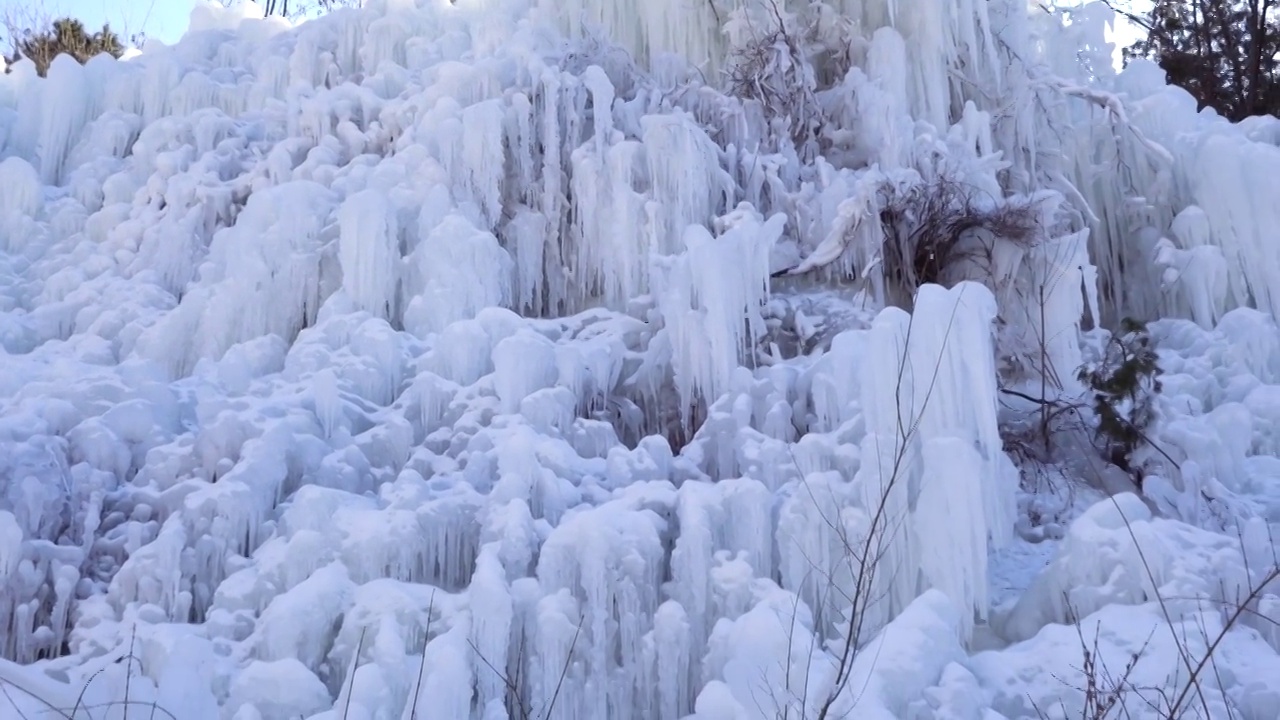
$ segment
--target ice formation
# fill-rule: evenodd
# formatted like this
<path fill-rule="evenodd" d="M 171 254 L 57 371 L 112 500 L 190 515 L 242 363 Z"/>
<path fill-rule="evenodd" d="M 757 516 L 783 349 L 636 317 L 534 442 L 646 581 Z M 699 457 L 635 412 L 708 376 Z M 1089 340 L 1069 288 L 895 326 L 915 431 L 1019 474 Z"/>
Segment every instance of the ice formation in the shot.
<path fill-rule="evenodd" d="M 1069 621 L 1108 622 L 1102 652 L 1123 659 L 1141 629 L 1157 628 L 1164 658 L 1177 655 L 1170 638 L 1213 625 L 1204 604 L 1229 602 L 1265 579 L 1280 511 L 1280 273 L 1273 120 L 1228 125 L 1140 61 L 1114 73 L 1101 5 L 1048 14 L 1016 0 L 645 1 L 375 0 L 294 26 L 247 2 L 231 10 L 200 2 L 180 43 L 81 64 L 61 57 L 43 80 L 25 60 L 0 77 L 0 683 L 0 718 L 83 704 L 75 720 L 124 717 L 125 701 L 166 708 L 184 720 L 819 717 L 1010 719 L 1078 702 L 1071 689 L 1027 677 L 1067 677 L 1081 650 Z M 1172 463 L 1064 525 L 1057 553 L 1005 603 L 993 578 L 1019 546 L 1020 478 L 999 426 L 1006 383 L 1065 398 L 1102 328 L 1130 315 L 1155 321 L 1165 385 L 1155 437 Z M 1280 587 L 1262 586 L 1216 677 L 1212 717 L 1276 718 Z M 1174 684 L 1178 667 L 1158 663 L 1141 677 Z M 1153 592 L 1183 598 L 1158 613 Z"/>

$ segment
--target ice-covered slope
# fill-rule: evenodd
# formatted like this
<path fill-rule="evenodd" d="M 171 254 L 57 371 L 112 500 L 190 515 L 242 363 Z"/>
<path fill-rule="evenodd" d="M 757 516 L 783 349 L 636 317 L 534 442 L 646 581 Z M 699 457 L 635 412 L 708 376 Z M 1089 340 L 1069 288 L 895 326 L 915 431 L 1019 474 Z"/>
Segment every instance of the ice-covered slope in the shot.
<path fill-rule="evenodd" d="M 1274 122 L 1232 126 L 1202 114 L 1140 63 L 1115 77 L 1098 7 L 1064 17 L 1003 0 L 815 3 L 525 2 L 514 0 L 384 0 L 298 26 L 201 5 L 184 40 L 126 60 L 56 61 L 44 80 L 25 62 L 0 79 L 0 657 L 0 718 L 48 711 L 96 719 L 159 711 L 183 720 L 484 718 L 978 718 L 1081 715 L 1079 616 L 1116 670 L 1154 636 L 1125 702 L 1141 717 L 1152 688 L 1177 697 L 1232 602 L 1259 590 L 1188 709 L 1192 716 L 1274 718 L 1280 711 L 1276 588 L 1258 588 L 1274 558 L 1267 525 L 1280 520 L 1280 337 L 1271 319 L 1280 272 L 1275 245 Z M 998 386 L 1053 375 L 1066 387 L 1089 347 L 1080 325 L 1134 314 L 1151 319 L 1168 357 L 1159 441 L 1177 464 L 1146 480 L 1150 506 L 1127 494 L 1099 502 L 1067 528 L 1056 557 L 1015 601 L 993 608 L 990 565 L 1021 556 L 1028 503 L 1001 436 Z M 941 233 L 953 241 L 949 263 L 918 250 Z"/>

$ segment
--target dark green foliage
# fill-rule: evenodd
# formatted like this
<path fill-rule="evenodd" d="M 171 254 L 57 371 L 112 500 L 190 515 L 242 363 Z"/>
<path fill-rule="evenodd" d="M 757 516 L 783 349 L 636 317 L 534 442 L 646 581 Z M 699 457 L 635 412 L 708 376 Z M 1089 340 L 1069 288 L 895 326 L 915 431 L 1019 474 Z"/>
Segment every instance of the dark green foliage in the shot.
<path fill-rule="evenodd" d="M 106 53 L 118 58 L 126 48 L 119 37 L 105 24 L 100 32 L 90 33 L 80 20 L 65 18 L 55 21 L 45 29 L 26 29 L 19 32 L 13 40 L 13 52 L 5 58 L 6 64 L 12 65 L 21 58 L 29 59 L 35 63 L 38 74 L 43 78 L 55 57 L 61 54 L 68 54 L 82 64 L 99 54 Z"/>
<path fill-rule="evenodd" d="M 1120 11 L 1140 28 L 1146 36 L 1125 50 L 1126 58 L 1143 57 L 1156 61 L 1166 73 L 1170 82 L 1182 87 L 1195 97 L 1200 107 L 1211 107 L 1234 122 L 1253 115 L 1280 115 L 1280 10 L 1271 0 L 1155 0 L 1149 12 L 1142 14 Z"/>
<path fill-rule="evenodd" d="M 1096 437 L 1104 443 L 1104 451 L 1112 462 L 1123 469 L 1131 470 L 1130 462 L 1135 451 L 1147 442 L 1146 431 L 1155 421 L 1155 400 L 1162 388 L 1157 376 L 1161 373 L 1155 346 L 1145 324 L 1126 318 L 1106 346 L 1101 361 L 1082 366 L 1077 377 L 1093 391 L 1093 409 L 1097 419 Z"/>

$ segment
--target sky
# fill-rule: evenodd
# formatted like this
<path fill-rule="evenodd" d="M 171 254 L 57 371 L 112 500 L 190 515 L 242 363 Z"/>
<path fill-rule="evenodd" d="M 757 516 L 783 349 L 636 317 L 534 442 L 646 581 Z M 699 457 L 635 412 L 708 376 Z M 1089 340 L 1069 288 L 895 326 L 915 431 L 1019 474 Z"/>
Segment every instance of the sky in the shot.
<path fill-rule="evenodd" d="M 37 12 L 52 17 L 74 17 L 80 19 L 91 29 L 99 29 L 104 22 L 109 23 L 113 31 L 126 41 L 135 33 L 144 32 L 150 37 L 169 43 L 175 42 L 185 31 L 194 0 L 0 0 L 0 16 L 7 17 L 16 12 L 22 18 Z"/>

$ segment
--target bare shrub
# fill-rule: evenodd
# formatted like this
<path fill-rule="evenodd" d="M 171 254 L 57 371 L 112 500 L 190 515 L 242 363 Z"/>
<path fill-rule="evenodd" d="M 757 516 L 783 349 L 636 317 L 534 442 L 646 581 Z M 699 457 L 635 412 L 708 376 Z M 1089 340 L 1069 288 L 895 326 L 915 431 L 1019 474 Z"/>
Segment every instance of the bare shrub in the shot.
<path fill-rule="evenodd" d="M 541 709 L 536 709 L 528 691 L 527 684 L 518 671 L 524 667 L 524 655 L 525 647 L 522 641 L 512 663 L 518 673 L 514 678 L 507 672 L 496 667 L 480 651 L 472 641 L 468 640 L 468 645 L 485 666 L 489 668 L 503 683 L 507 690 L 505 705 L 508 717 L 518 720 L 545 720 L 550 717 L 559 699 L 563 685 L 572 664 L 573 657 L 582 628 L 580 622 L 575 631 L 558 676 L 557 682 L 549 698 L 543 700 Z"/>
<path fill-rule="evenodd" d="M 85 680 L 73 705 L 69 708 L 59 706 L 34 691 L 7 680 L 0 680 L 0 693 L 18 714 L 18 720 L 32 720 L 19 708 L 12 690 L 31 698 L 45 707 L 40 717 L 52 716 L 64 720 L 96 720 L 108 716 L 111 709 L 118 708 L 124 720 L 131 717 L 152 720 L 179 720 L 174 714 L 154 701 L 135 700 L 131 693 L 134 663 L 142 672 L 142 660 L 134 652 L 136 641 L 136 625 L 130 637 L 129 651 L 118 661 L 125 664 L 125 683 L 123 699 L 99 703 L 85 703 L 86 695 L 90 685 L 107 669 L 100 669 Z"/>
<path fill-rule="evenodd" d="M 301 18 L 312 17 L 342 8 L 360 7 L 360 0 L 258 0 L 266 16 L 278 16 L 296 20 Z M 224 7 L 231 7 L 237 4 L 240 0 L 219 0 Z"/>
<path fill-rule="evenodd" d="M 79 20 L 72 18 L 62 18 L 50 22 L 24 26 L 17 25 L 14 20 L 5 20 L 5 32 L 12 47 L 11 54 L 4 58 L 6 68 L 22 59 L 29 59 L 35 64 L 38 75 L 44 78 L 56 56 L 66 54 L 82 64 L 104 52 L 114 57 L 120 57 L 126 47 L 118 36 L 105 24 L 99 32 L 92 32 Z"/>
<path fill-rule="evenodd" d="M 1099 647 L 1100 628 L 1095 628 L 1092 644 L 1086 639 L 1082 625 L 1077 621 L 1075 625 L 1082 655 L 1082 663 L 1079 669 L 1083 677 L 1083 684 L 1072 687 L 1082 695 L 1081 720 L 1106 720 L 1112 716 L 1113 711 L 1123 712 L 1126 719 L 1128 715 L 1124 702 L 1128 688 L 1132 686 L 1131 677 L 1150 643 L 1150 636 L 1138 651 L 1130 655 L 1124 667 L 1117 672 L 1112 671 Z M 1040 718 L 1047 720 L 1050 716 L 1033 702 L 1033 707 Z"/>
<path fill-rule="evenodd" d="M 1044 197 L 1033 196 L 998 198 L 971 183 L 959 179 L 959 170 L 945 169 L 926 179 L 917 175 L 905 182 L 873 176 L 863 182 L 865 212 L 880 223 L 882 235 L 874 235 L 876 247 L 856 247 L 872 239 L 860 237 L 864 221 L 847 222 L 842 235 L 828 238 L 794 269 L 776 272 L 776 276 L 802 274 L 830 265 L 853 247 L 868 265 L 857 270 L 867 278 L 873 271 L 883 278 L 883 301 L 908 308 L 919 286 L 936 283 L 948 288 L 965 279 L 985 284 L 1001 299 L 1012 276 L 1002 276 L 996 264 L 1005 248 L 1030 249 L 1046 239 Z"/>
<path fill-rule="evenodd" d="M 945 176 L 930 181 L 910 186 L 905 192 L 894 194 L 879 216 L 886 233 L 883 272 L 889 285 L 910 293 L 924 284 L 934 283 L 949 286 L 962 279 L 991 280 L 995 278 L 996 242 L 1005 241 L 1027 248 L 1039 241 L 1043 234 L 1040 211 L 1036 203 L 1022 200 L 981 201 L 977 188 Z"/>
<path fill-rule="evenodd" d="M 1173 685 L 1156 687 L 1140 685 L 1133 679 L 1135 667 L 1146 658 L 1156 663 L 1164 659 L 1147 654 L 1150 644 L 1159 628 L 1155 628 L 1142 646 L 1130 654 L 1123 668 L 1113 671 L 1098 650 L 1101 627 L 1095 627 L 1092 642 L 1087 641 L 1080 619 L 1074 620 L 1082 651 L 1082 664 L 1078 669 L 1084 682 L 1078 686 L 1067 684 L 1081 696 L 1080 720 L 1108 720 L 1133 717 L 1128 703 L 1132 701 L 1146 710 L 1143 717 L 1155 717 L 1161 720 L 1212 719 L 1209 678 L 1215 680 L 1227 718 L 1240 717 L 1239 710 L 1221 685 L 1223 671 L 1218 665 L 1217 654 L 1226 636 L 1250 617 L 1263 617 L 1258 613 L 1259 602 L 1270 587 L 1280 580 L 1280 562 L 1272 542 L 1273 554 L 1270 567 L 1256 569 L 1256 580 L 1251 581 L 1243 595 L 1230 602 L 1214 603 L 1212 607 L 1206 607 L 1207 599 L 1197 599 L 1201 609 L 1219 614 L 1222 623 L 1215 633 L 1198 620 L 1196 624 L 1197 638 L 1205 643 L 1202 653 L 1191 646 L 1193 638 L 1179 632 L 1169 605 L 1169 600 L 1160 593 L 1150 566 L 1139 548 L 1142 568 L 1155 589 L 1155 598 L 1175 646 L 1179 667 Z M 1038 717 L 1047 720 L 1050 716 L 1043 708 L 1035 707 Z M 1137 541 L 1127 520 L 1126 524 L 1135 545 Z M 1275 618 L 1261 618 L 1266 622 L 1275 623 Z M 1247 556 L 1242 539 L 1241 554 Z"/>
<path fill-rule="evenodd" d="M 818 140 L 824 123 L 823 112 L 817 98 L 817 81 L 807 48 L 806 30 L 797 29 L 775 0 L 767 0 L 767 16 L 755 15 L 744 9 L 736 12 L 731 24 L 740 27 L 743 37 L 731 47 L 724 75 L 729 95 L 759 103 L 765 118 L 778 131 L 787 135 L 803 159 L 810 159 L 819 153 Z"/>

